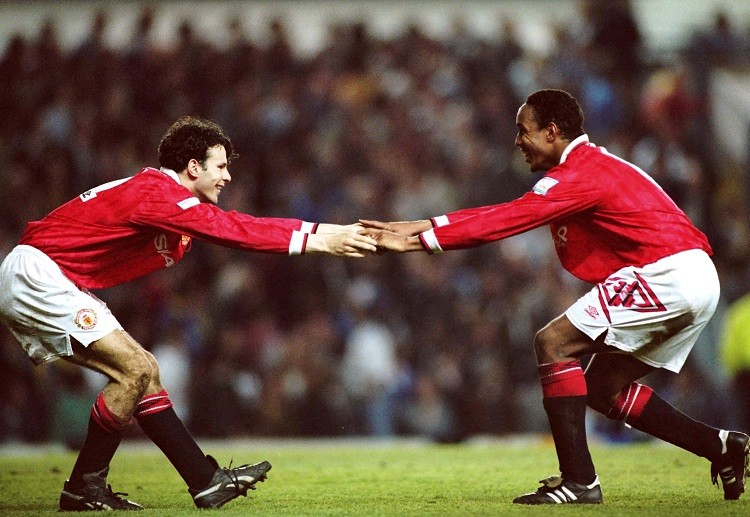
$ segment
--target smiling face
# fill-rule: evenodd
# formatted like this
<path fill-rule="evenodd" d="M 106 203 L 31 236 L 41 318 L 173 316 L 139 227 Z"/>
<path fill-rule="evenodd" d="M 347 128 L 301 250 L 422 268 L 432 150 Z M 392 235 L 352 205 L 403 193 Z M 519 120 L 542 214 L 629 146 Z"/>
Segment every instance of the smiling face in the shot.
<path fill-rule="evenodd" d="M 516 123 L 518 132 L 515 139 L 515 145 L 521 149 L 532 172 L 537 172 L 547 171 L 558 164 L 565 146 L 560 146 L 561 140 L 557 126 L 553 123 L 540 128 L 532 108 L 524 103 L 517 112 Z"/>
<path fill-rule="evenodd" d="M 228 161 L 225 148 L 221 145 L 217 145 L 208 149 L 207 156 L 203 164 L 192 158 L 187 167 L 189 177 L 192 181 L 189 188 L 194 195 L 202 202 L 217 204 L 220 192 L 225 185 L 231 181 L 231 177 L 228 171 Z"/>

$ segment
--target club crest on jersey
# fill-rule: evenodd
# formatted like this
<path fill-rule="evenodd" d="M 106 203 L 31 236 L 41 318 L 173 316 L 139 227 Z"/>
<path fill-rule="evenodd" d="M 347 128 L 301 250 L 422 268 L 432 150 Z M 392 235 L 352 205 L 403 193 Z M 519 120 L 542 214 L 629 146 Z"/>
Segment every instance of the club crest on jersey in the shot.
<path fill-rule="evenodd" d="M 75 317 L 74 321 L 77 326 L 83 330 L 88 330 L 92 329 L 96 326 L 97 322 L 97 316 L 94 310 L 89 308 L 85 308 L 78 311 Z"/>
<path fill-rule="evenodd" d="M 559 183 L 559 181 L 547 176 L 540 179 L 534 186 L 532 190 L 535 194 L 544 195 L 554 186 Z"/>

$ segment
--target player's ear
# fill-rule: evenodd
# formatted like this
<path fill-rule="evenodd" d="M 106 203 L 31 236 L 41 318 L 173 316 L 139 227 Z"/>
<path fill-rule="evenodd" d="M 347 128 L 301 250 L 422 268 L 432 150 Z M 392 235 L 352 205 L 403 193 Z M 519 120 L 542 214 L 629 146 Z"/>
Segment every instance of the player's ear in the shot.
<path fill-rule="evenodd" d="M 550 122 L 547 127 L 545 134 L 547 142 L 552 143 L 560 134 L 559 129 L 555 122 Z"/>
<path fill-rule="evenodd" d="M 186 168 L 188 175 L 192 178 L 197 178 L 202 168 L 199 162 L 195 159 L 191 159 L 188 163 Z"/>

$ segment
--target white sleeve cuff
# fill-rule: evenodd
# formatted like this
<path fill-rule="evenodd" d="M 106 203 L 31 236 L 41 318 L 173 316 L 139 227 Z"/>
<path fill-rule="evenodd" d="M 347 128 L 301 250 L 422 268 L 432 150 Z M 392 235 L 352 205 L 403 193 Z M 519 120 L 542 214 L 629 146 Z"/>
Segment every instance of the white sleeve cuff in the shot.
<path fill-rule="evenodd" d="M 434 229 L 430 229 L 420 234 L 421 240 L 423 244 L 427 247 L 430 253 L 440 253 L 443 251 L 439 244 L 434 232 Z"/>
<path fill-rule="evenodd" d="M 436 227 L 444 226 L 449 224 L 448 216 L 446 215 L 442 215 L 433 218 L 433 221 Z"/>
<path fill-rule="evenodd" d="M 316 226 L 316 223 L 309 222 L 303 221 L 301 227 L 300 232 L 308 234 L 313 233 L 314 230 Z"/>
<path fill-rule="evenodd" d="M 297 255 L 301 255 L 304 253 L 308 235 L 309 234 L 301 231 L 294 230 L 290 241 L 289 248 L 289 256 Z"/>

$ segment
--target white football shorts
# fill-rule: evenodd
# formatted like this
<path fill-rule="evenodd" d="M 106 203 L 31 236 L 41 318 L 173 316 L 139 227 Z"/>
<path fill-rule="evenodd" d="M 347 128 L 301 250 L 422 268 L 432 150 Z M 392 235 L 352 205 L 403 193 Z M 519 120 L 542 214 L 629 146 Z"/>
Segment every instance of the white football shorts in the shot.
<path fill-rule="evenodd" d="M 71 336 L 85 346 L 122 327 L 103 302 L 87 291 L 79 289 L 64 275 L 54 261 L 38 249 L 25 245 L 17 245 L 6 257 L 0 266 L 0 321 L 6 325 L 28 355 L 34 364 L 38 365 L 62 356 L 72 355 Z"/>
<path fill-rule="evenodd" d="M 626 267 L 613 274 L 574 303 L 565 313 L 572 324 L 594 340 L 606 332 L 604 343 L 634 356 L 650 366 L 679 372 L 701 332 L 713 314 L 719 300 L 720 286 L 715 266 L 709 256 L 702 250 L 689 250 L 666 257 L 644 267 Z"/>

